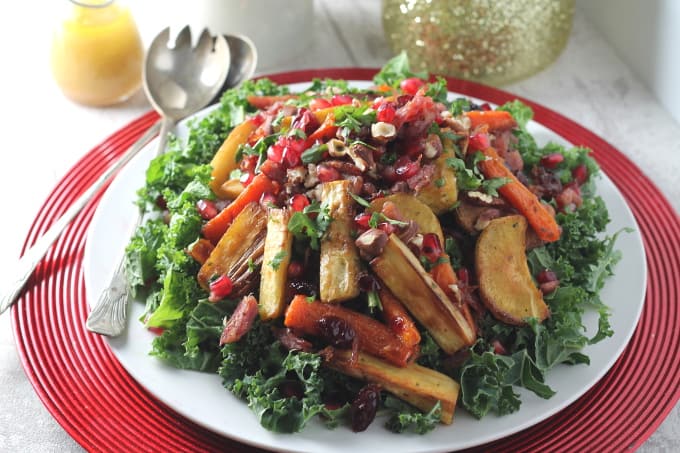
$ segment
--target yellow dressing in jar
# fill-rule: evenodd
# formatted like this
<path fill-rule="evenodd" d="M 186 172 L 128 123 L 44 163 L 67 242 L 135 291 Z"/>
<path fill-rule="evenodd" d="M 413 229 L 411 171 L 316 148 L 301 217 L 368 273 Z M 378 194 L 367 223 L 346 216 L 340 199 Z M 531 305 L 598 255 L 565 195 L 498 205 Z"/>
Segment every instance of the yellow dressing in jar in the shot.
<path fill-rule="evenodd" d="M 51 54 L 51 66 L 53 75 L 58 85 L 67 97 L 79 103 L 95 106 L 111 105 L 123 101 L 136 92 L 141 84 L 143 57 L 143 48 L 136 24 L 129 10 L 114 0 L 71 0 L 67 2 L 67 8 L 65 16 L 57 26 L 53 36 Z"/>

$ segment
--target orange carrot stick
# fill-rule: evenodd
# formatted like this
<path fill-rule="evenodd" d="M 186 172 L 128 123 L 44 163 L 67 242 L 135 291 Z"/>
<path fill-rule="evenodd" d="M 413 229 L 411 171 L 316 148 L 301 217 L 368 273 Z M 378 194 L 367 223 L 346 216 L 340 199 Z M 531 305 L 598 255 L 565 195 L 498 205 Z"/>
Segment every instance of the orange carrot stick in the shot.
<path fill-rule="evenodd" d="M 479 162 L 478 166 L 486 178 L 509 178 L 509 182 L 498 189 L 499 193 L 515 208 L 525 217 L 540 239 L 547 242 L 553 242 L 559 239 L 561 234 L 561 229 L 551 214 L 541 203 L 534 193 L 524 186 L 504 164 L 502 159 L 498 155 L 494 148 L 490 147 L 482 151 L 487 159 Z"/>
<path fill-rule="evenodd" d="M 226 231 L 233 220 L 243 209 L 249 203 L 259 201 L 262 195 L 268 192 L 273 193 L 275 190 L 275 184 L 265 175 L 261 173 L 254 177 L 250 184 L 244 188 L 244 189 L 233 202 L 228 205 L 216 216 L 210 220 L 203 226 L 202 231 L 203 235 L 215 245 Z"/>
<path fill-rule="evenodd" d="M 258 109 L 266 109 L 270 107 L 277 102 L 284 102 L 290 99 L 297 98 L 297 95 L 290 95 L 268 96 L 261 96 L 251 95 L 246 98 L 249 104 Z"/>
<path fill-rule="evenodd" d="M 385 325 L 374 319 L 336 304 L 326 304 L 316 300 L 311 302 L 307 301 L 307 297 L 303 295 L 296 295 L 287 309 L 284 321 L 285 326 L 299 331 L 304 334 L 318 336 L 322 334 L 320 323 L 321 318 L 335 317 L 343 320 L 353 329 L 357 339 L 359 350 L 383 359 L 397 366 L 405 367 L 415 354 L 414 348 L 406 345 Z"/>
<path fill-rule="evenodd" d="M 421 338 L 420 334 L 412 318 L 403 305 L 388 289 L 383 287 L 379 291 L 379 295 L 382 307 L 382 314 L 385 322 L 395 335 L 406 345 L 410 347 L 415 348 L 420 344 Z"/>
<path fill-rule="evenodd" d="M 509 112 L 500 110 L 491 110 L 487 111 L 480 110 L 476 111 L 469 111 L 464 114 L 470 119 L 471 125 L 471 130 L 473 130 L 477 127 L 484 124 L 488 125 L 489 130 L 499 130 L 510 129 L 517 126 L 517 124 L 515 120 Z"/>

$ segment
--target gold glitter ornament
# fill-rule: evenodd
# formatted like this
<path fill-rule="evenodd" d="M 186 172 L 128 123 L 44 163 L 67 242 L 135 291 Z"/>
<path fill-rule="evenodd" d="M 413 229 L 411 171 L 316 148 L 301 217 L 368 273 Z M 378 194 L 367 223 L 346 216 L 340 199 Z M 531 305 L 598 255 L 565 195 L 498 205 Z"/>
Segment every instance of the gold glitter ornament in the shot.
<path fill-rule="evenodd" d="M 571 30 L 574 8 L 574 0 L 383 0 L 383 23 L 386 37 L 394 53 L 406 50 L 413 71 L 425 70 L 431 73 L 448 75 L 495 85 L 502 85 L 525 78 L 543 69 L 555 60 L 565 47 Z"/>

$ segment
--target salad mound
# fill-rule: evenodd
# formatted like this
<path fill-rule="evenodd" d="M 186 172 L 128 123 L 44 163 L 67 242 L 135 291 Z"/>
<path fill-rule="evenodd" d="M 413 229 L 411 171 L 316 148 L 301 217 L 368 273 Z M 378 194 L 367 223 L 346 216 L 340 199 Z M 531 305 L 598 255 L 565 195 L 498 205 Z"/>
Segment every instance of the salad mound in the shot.
<path fill-rule="evenodd" d="M 191 122 L 187 141 L 172 140 L 167 152 L 150 162 L 138 206 L 148 215 L 127 246 L 125 267 L 134 298 L 146 302 L 143 324 L 157 334 L 150 354 L 176 367 L 219 374 L 227 390 L 246 402 L 265 429 L 288 433 L 300 431 L 314 417 L 331 427 L 342 424 L 363 432 L 379 415 L 391 431 L 427 433 L 439 424 L 451 424 L 458 405 L 479 419 L 491 412 L 502 415 L 519 410 L 521 401 L 515 388 L 523 387 L 546 399 L 555 393 L 545 382 L 546 374 L 557 365 L 589 364 L 582 348 L 612 335 L 607 308 L 597 296 L 620 256 L 614 248 L 615 236 L 601 237 L 608 220 L 607 208 L 593 190 L 598 167 L 584 147 L 567 148 L 552 142 L 540 147 L 525 127 L 534 113 L 518 100 L 495 108 L 462 98 L 449 99 L 445 80 L 411 72 L 404 53 L 387 63 L 367 89 L 359 89 L 342 80 L 314 80 L 306 90 L 297 93 L 263 78 L 224 93 L 219 106 L 202 119 Z M 587 309 L 599 312 L 599 330 L 589 338 L 581 318 Z"/>

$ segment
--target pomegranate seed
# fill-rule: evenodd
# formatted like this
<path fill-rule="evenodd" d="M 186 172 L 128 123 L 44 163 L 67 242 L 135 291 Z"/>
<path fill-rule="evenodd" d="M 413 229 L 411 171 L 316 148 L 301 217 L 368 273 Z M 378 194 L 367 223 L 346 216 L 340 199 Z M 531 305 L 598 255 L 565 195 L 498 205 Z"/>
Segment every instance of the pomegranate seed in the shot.
<path fill-rule="evenodd" d="M 231 293 L 233 286 L 231 279 L 225 274 L 212 281 L 209 286 L 210 290 L 209 301 L 212 302 L 217 302 L 222 299 L 226 297 Z"/>
<path fill-rule="evenodd" d="M 559 153 L 552 153 L 542 157 L 540 160 L 540 164 L 544 167 L 548 169 L 554 169 L 564 160 L 564 156 Z"/>
<path fill-rule="evenodd" d="M 411 161 L 410 156 L 403 156 L 396 160 L 394 167 L 397 179 L 405 180 L 415 175 L 420 169 L 420 161 Z"/>
<path fill-rule="evenodd" d="M 428 233 L 423 236 L 423 241 L 421 249 L 421 253 L 426 259 L 432 263 L 436 262 L 442 254 L 442 249 L 440 241 L 438 236 L 434 233 Z"/>
<path fill-rule="evenodd" d="M 305 195 L 301 194 L 297 194 L 290 198 L 290 205 L 292 210 L 297 212 L 301 212 L 304 208 L 310 204 L 309 199 Z"/>
<path fill-rule="evenodd" d="M 491 106 L 487 103 L 484 103 L 479 106 L 480 110 L 485 111 L 489 111 L 491 110 Z"/>
<path fill-rule="evenodd" d="M 209 220 L 215 217 L 218 212 L 214 202 L 207 200 L 202 199 L 197 202 L 196 206 L 200 216 L 205 220 Z"/>
<path fill-rule="evenodd" d="M 414 77 L 405 79 L 400 82 L 400 87 L 403 92 L 411 95 L 415 95 L 420 88 L 425 85 L 425 81 L 419 78 Z"/>
<path fill-rule="evenodd" d="M 301 161 L 301 155 L 305 148 L 305 141 L 301 139 L 297 139 L 293 137 L 286 137 L 286 145 L 283 151 L 283 162 L 289 167 L 287 168 L 292 168 L 300 165 Z"/>
<path fill-rule="evenodd" d="M 265 207 L 276 206 L 277 204 L 277 199 L 273 194 L 269 193 L 263 193 L 260 199 L 260 204 Z"/>
<path fill-rule="evenodd" d="M 260 113 L 256 114 L 258 115 L 253 116 L 250 120 L 255 126 L 255 127 L 259 127 L 263 123 L 265 119 L 263 115 Z"/>
<path fill-rule="evenodd" d="M 147 329 L 151 332 L 158 336 L 162 335 L 165 329 L 161 327 L 148 327 Z"/>
<path fill-rule="evenodd" d="M 478 133 L 470 136 L 468 146 L 473 150 L 482 150 L 487 149 L 490 145 L 490 141 L 488 133 Z"/>
<path fill-rule="evenodd" d="M 540 283 L 545 283 L 558 280 L 556 273 L 548 269 L 543 269 L 536 277 L 537 281 Z"/>
<path fill-rule="evenodd" d="M 283 152 L 284 148 L 282 144 L 279 143 L 280 140 L 274 144 L 270 146 L 267 150 L 267 155 L 268 159 L 272 161 L 277 163 L 281 163 L 283 159 Z"/>
<path fill-rule="evenodd" d="M 469 272 L 467 268 L 463 267 L 462 267 L 457 271 L 459 281 L 464 284 L 470 283 L 469 282 Z"/>
<path fill-rule="evenodd" d="M 334 95 L 331 99 L 331 103 L 333 106 L 337 106 L 351 104 L 353 100 L 353 98 L 349 95 L 345 94 L 341 94 L 339 95 Z"/>
<path fill-rule="evenodd" d="M 288 271 L 288 276 L 292 278 L 298 278 L 302 276 L 304 272 L 304 268 L 302 264 L 298 261 L 291 261 L 288 266 L 287 273 Z"/>
<path fill-rule="evenodd" d="M 355 216 L 354 220 L 357 226 L 361 229 L 368 229 L 369 227 L 369 223 L 371 216 L 370 214 L 366 213 L 362 213 Z"/>
<path fill-rule="evenodd" d="M 581 185 L 585 183 L 588 177 L 588 172 L 587 168 L 584 164 L 580 164 L 572 170 L 572 176 L 577 183 L 577 184 Z"/>
<path fill-rule="evenodd" d="M 391 103 L 383 103 L 378 107 L 376 117 L 377 121 L 381 122 L 392 123 L 396 115 L 396 111 L 394 107 Z"/>
<path fill-rule="evenodd" d="M 321 98 L 315 98 L 310 101 L 309 106 L 310 110 L 314 111 L 332 107 L 332 106 L 331 102 L 325 99 Z"/>
<path fill-rule="evenodd" d="M 382 230 L 384 232 L 388 235 L 389 235 L 396 232 L 398 228 L 394 225 L 390 223 L 386 222 L 383 222 L 378 224 L 378 229 Z"/>
<path fill-rule="evenodd" d="M 254 173 L 247 171 L 249 172 L 244 172 L 239 179 L 240 182 L 245 186 L 249 185 L 251 181 L 252 181 L 254 177 Z"/>
<path fill-rule="evenodd" d="M 336 169 L 332 167 L 329 167 L 325 165 L 319 165 L 317 168 L 317 176 L 320 182 L 328 182 L 338 180 L 342 178 L 340 172 Z"/>

